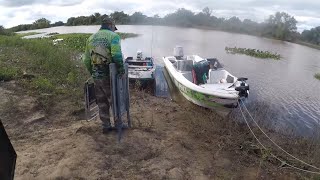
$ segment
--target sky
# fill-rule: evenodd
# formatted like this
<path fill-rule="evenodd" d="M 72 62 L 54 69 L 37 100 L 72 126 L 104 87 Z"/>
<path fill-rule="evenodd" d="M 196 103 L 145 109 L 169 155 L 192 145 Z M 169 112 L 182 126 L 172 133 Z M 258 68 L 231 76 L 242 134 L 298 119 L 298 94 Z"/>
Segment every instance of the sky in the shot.
<path fill-rule="evenodd" d="M 52 22 L 61 21 L 65 22 L 70 17 L 75 17 L 83 15 L 90 15 L 96 12 L 103 14 L 109 14 L 115 11 L 123 11 L 128 14 L 132 14 L 138 11 L 150 16 L 158 14 L 162 17 L 167 14 L 173 12 L 179 8 L 183 8 L 191 10 L 195 12 L 200 12 L 204 7 L 208 7 L 213 10 L 213 16 L 228 18 L 236 16 L 243 20 L 247 18 L 258 22 L 262 22 L 277 11 L 284 11 L 295 17 L 298 22 L 297 26 L 299 32 L 305 29 L 310 29 L 317 26 L 320 26 L 320 0 L 222 0 L 138 0 L 0 0 L 0 24 L 7 28 L 21 24 L 29 24 L 42 17 L 49 19 Z"/>

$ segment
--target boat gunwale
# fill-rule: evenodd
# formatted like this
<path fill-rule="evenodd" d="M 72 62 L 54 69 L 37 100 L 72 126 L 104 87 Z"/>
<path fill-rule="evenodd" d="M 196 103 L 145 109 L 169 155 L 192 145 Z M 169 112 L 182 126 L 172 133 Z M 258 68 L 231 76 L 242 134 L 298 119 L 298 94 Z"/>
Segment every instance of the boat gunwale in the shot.
<path fill-rule="evenodd" d="M 174 56 L 165 56 L 163 58 L 166 68 L 167 66 L 168 71 L 179 83 L 192 90 L 206 95 L 213 96 L 218 97 L 216 98 L 233 99 L 239 99 L 239 95 L 238 94 L 224 93 L 220 93 L 216 91 L 206 92 L 208 91 L 204 91 L 203 92 L 204 88 L 197 85 L 191 82 L 182 75 L 181 72 L 180 72 L 174 68 L 172 63 L 171 62 L 168 58 Z M 173 75 L 171 68 L 172 69 L 179 75 Z M 190 71 L 186 71 L 184 72 L 188 72 Z M 208 90 L 207 87 L 206 90 Z M 180 88 L 179 91 L 181 91 Z"/>

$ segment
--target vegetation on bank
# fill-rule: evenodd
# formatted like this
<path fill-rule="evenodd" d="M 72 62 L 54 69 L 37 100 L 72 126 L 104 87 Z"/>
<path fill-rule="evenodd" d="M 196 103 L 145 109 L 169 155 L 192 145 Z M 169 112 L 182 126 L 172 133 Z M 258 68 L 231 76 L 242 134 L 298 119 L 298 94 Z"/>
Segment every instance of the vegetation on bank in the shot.
<path fill-rule="evenodd" d="M 85 49 L 87 39 L 93 34 L 83 33 L 74 33 L 72 34 L 61 34 L 50 37 L 51 40 L 55 39 L 60 38 L 58 39 L 63 39 L 63 42 L 57 44 L 60 46 L 66 46 L 72 49 L 83 52 Z M 118 33 L 122 40 L 123 39 L 130 38 L 138 36 L 138 34 L 130 33 L 124 33 L 118 32 Z"/>
<path fill-rule="evenodd" d="M 183 8 L 168 14 L 162 18 L 157 15 L 149 17 L 140 12 L 136 12 L 131 15 L 127 14 L 122 11 L 116 11 L 108 15 L 106 14 L 95 13 L 89 16 L 70 17 L 66 23 L 59 21 L 55 23 L 52 23 L 48 20 L 44 18 L 38 19 L 33 23 L 20 25 L 10 28 L 13 31 L 21 31 L 33 29 L 38 29 L 66 25 L 66 26 L 89 25 L 97 25 L 101 24 L 102 19 L 106 17 L 110 17 L 114 19 L 117 24 L 130 24 L 134 25 L 138 24 L 147 25 L 162 25 L 188 27 L 202 27 L 230 32 L 242 33 L 247 34 L 272 38 L 293 42 L 298 41 L 302 41 L 318 45 L 320 44 L 320 39 L 318 38 L 320 34 L 320 26 L 309 30 L 305 30 L 301 33 L 297 32 L 297 22 L 294 17 L 284 12 L 278 12 L 273 15 L 270 15 L 268 19 L 261 23 L 255 22 L 249 19 L 240 20 L 239 18 L 235 16 L 228 19 L 216 17 L 217 16 L 212 15 L 212 10 L 207 7 L 197 14 L 189 10 Z"/>
<path fill-rule="evenodd" d="M 55 47 L 49 40 L 43 39 L 22 39 L 17 36 L 1 36 L 0 41 L 0 46 L 1 52 L 0 56 L 1 70 L 0 80 L 2 81 L 15 80 L 37 97 L 44 109 L 48 109 L 50 106 L 50 98 L 65 96 L 69 97 L 79 104 L 81 104 L 82 90 L 82 85 L 84 81 L 88 76 L 86 76 L 86 72 L 79 62 L 71 60 L 74 55 L 71 51 L 61 48 Z"/>
<path fill-rule="evenodd" d="M 305 46 L 316 49 L 320 50 L 320 43 L 319 45 L 313 44 L 306 42 L 300 41 L 299 41 L 295 42 L 295 43 Z"/>
<path fill-rule="evenodd" d="M 15 33 L 15 36 L 22 37 L 34 35 L 38 34 L 42 34 L 38 32 L 29 32 L 27 33 Z"/>
<path fill-rule="evenodd" d="M 72 102 L 82 108 L 83 84 L 89 75 L 79 59 L 78 58 L 79 53 L 83 52 L 86 41 L 86 38 L 91 34 L 70 34 L 68 35 L 56 35 L 65 39 L 66 46 L 54 46 L 51 38 L 26 39 L 22 39 L 21 36 L 0 36 L 0 81 L 6 81 L 15 80 L 32 94 L 37 97 L 40 104 L 45 110 L 49 109 L 51 102 L 56 102 L 51 98 L 69 98 Z M 126 38 L 131 36 L 121 32 L 120 37 Z"/>
<path fill-rule="evenodd" d="M 81 64 L 74 56 L 75 52 L 64 46 L 54 46 L 51 38 L 37 39 L 22 39 L 17 36 L 0 36 L 0 72 L 5 72 L 4 75 L 9 78 L 4 80 L 14 80 L 26 90 L 31 95 L 37 97 L 37 101 L 43 109 L 49 111 L 53 107 L 51 103 L 61 103 L 61 99 L 69 102 L 68 107 L 73 111 L 78 110 L 74 107 L 82 108 L 83 104 L 83 82 L 89 77 L 86 71 Z M 182 112 L 169 117 L 161 111 L 161 108 L 166 102 L 155 98 L 146 96 L 139 91 L 136 98 L 132 102 L 138 110 L 137 117 L 142 114 L 139 111 L 141 103 L 145 105 L 146 103 L 160 107 L 160 110 L 153 115 L 151 119 L 148 116 L 153 109 L 147 110 L 142 121 L 138 118 L 137 123 L 153 124 L 154 116 L 160 121 L 155 123 L 165 123 L 166 125 L 164 129 L 166 133 L 168 127 L 173 125 L 162 121 L 163 118 L 172 119 L 178 115 L 178 120 L 183 120 L 180 128 L 185 132 L 192 132 L 192 136 L 181 140 L 181 136 L 177 136 L 175 140 L 182 141 L 178 146 L 182 150 L 188 149 L 187 154 L 194 151 L 198 151 L 200 146 L 208 153 L 215 154 L 211 161 L 216 161 L 218 168 L 221 168 L 221 174 L 226 174 L 222 177 L 229 179 L 234 177 L 233 171 L 243 166 L 252 168 L 252 164 L 257 164 L 257 159 L 261 157 L 261 162 L 259 167 L 266 170 L 257 173 L 257 175 L 267 177 L 283 175 L 282 174 L 282 169 L 279 169 L 280 164 L 254 142 L 252 137 L 247 134 L 248 130 L 232 121 L 223 121 L 215 116 L 209 111 L 203 108 L 188 106 L 171 105 L 167 114 L 174 112 Z M 63 110 L 61 111 L 54 111 L 51 117 L 40 126 L 41 123 L 20 123 L 23 129 L 30 126 L 30 130 L 37 133 L 48 132 L 54 133 L 53 129 L 58 128 L 49 121 L 60 121 L 54 117 L 58 114 L 62 116 L 69 111 Z M 300 145 L 309 150 L 312 147 L 306 146 L 295 138 L 291 138 L 295 140 L 284 142 L 294 142 L 292 146 L 288 143 L 282 143 L 287 146 L 293 147 L 295 154 L 308 156 L 308 160 L 319 153 L 302 153 L 299 150 Z M 146 157 L 150 160 L 151 156 L 159 155 L 159 159 L 164 158 L 159 154 L 167 154 L 162 151 L 163 147 L 152 149 L 148 145 L 146 149 Z M 76 129 L 72 128 L 70 132 L 74 134 L 82 131 L 89 132 L 96 137 L 96 128 L 88 127 Z M 49 136 L 35 136 L 31 134 L 30 138 L 24 133 L 19 132 L 19 137 L 39 139 Z M 65 38 L 69 37 L 78 39 L 79 34 L 58 35 L 54 38 Z M 141 158 L 133 157 L 133 164 L 139 164 L 138 169 L 144 165 L 137 163 Z M 289 170 L 283 170 L 288 172 L 289 175 L 303 177 L 307 176 L 303 173 L 295 175 Z M 199 112 L 200 118 L 194 118 L 187 116 L 195 112 Z M 231 164 L 235 169 L 230 168 L 227 174 L 222 170 Z M 192 144 L 191 139 L 202 140 L 197 144 Z M 153 138 L 159 135 L 159 131 L 155 131 L 150 138 Z M 154 131 L 153 129 L 146 129 L 147 135 Z M 227 159 L 234 160 L 236 156 L 239 160 L 234 163 Z M 222 160 L 217 162 L 216 158 L 221 155 Z M 78 122 L 70 118 L 65 121 Z M 35 130 L 38 125 L 42 132 Z M 52 137 L 43 140 L 49 142 Z M 183 109 L 187 109 L 188 114 L 186 115 Z M 256 171 L 243 172 L 248 174 Z M 47 132 L 46 126 L 51 126 Z M 214 170 L 208 174 L 215 174 Z M 209 170 L 213 168 L 206 165 Z M 132 166 L 134 171 L 137 166 Z M 173 144 L 170 140 L 167 144 Z M 222 156 L 219 152 L 225 152 Z M 206 157 L 206 153 L 200 157 Z M 111 160 L 108 156 L 105 160 Z M 318 162 L 316 158 L 313 158 L 315 162 Z M 12 104 L 13 108 L 18 106 Z M 62 105 L 61 109 L 67 107 Z M 60 152 L 65 154 L 66 150 Z M 76 44 L 81 43 L 80 39 Z M 74 48 L 77 51 L 82 49 Z M 54 157 L 53 161 L 58 162 Z M 265 110 L 265 105 L 261 109 Z M 219 127 L 214 129 L 209 127 Z M 180 161 L 179 165 L 185 161 Z M 73 142 L 72 136 L 69 136 Z M 118 151 L 118 148 L 112 151 Z M 138 148 L 133 150 L 137 152 Z M 126 163 L 122 166 L 128 166 Z M 143 160 L 145 156 L 141 156 Z M 7 69 L 4 71 L 1 68 Z M 60 148 L 63 150 L 67 148 Z M 83 167 L 76 167 L 80 169 Z"/>
<path fill-rule="evenodd" d="M 228 19 L 219 17 L 212 15 L 212 10 L 207 7 L 197 14 L 189 10 L 182 8 L 161 18 L 160 16 L 156 15 L 149 17 L 140 12 L 136 12 L 131 15 L 127 14 L 122 11 L 116 11 L 108 15 L 106 14 L 95 13 L 89 16 L 70 17 L 66 23 L 59 21 L 54 23 L 42 17 L 31 24 L 23 24 L 10 28 L 9 30 L 14 32 L 35 29 L 39 29 L 60 26 L 95 25 L 101 24 L 102 19 L 106 17 L 110 17 L 114 19 L 117 24 L 142 25 L 162 25 L 173 26 L 202 28 L 218 30 L 230 32 L 240 33 L 271 38 L 293 42 L 304 42 L 309 44 L 320 45 L 320 26 L 313 28 L 309 30 L 305 30 L 301 33 L 297 32 L 297 20 L 292 16 L 284 12 L 277 12 L 273 15 L 271 15 L 263 22 L 259 23 L 248 19 L 240 20 L 238 17 L 234 16 Z M 1 27 L 0 29 L 0 35 L 1 33 Z"/>
<path fill-rule="evenodd" d="M 13 30 L 6 29 L 1 25 L 0 26 L 0 35 L 10 36 L 15 34 L 11 31 Z"/>
<path fill-rule="evenodd" d="M 317 73 L 313 76 L 317 79 L 320 80 L 320 73 Z"/>
<path fill-rule="evenodd" d="M 258 58 L 262 58 L 264 59 L 268 58 L 278 60 L 280 60 L 281 57 L 280 54 L 274 53 L 272 53 L 268 51 L 263 51 L 255 49 L 245 48 L 239 48 L 235 47 L 233 48 L 229 47 L 225 47 L 225 51 L 228 53 L 235 54 L 243 54 L 254 57 Z"/>

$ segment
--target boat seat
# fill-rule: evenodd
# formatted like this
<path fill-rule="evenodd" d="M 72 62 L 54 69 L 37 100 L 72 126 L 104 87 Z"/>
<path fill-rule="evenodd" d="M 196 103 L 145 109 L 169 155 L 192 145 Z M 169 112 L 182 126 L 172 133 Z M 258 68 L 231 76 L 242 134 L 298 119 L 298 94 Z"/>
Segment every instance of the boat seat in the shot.
<path fill-rule="evenodd" d="M 209 71 L 209 75 L 208 84 L 215 84 L 219 83 L 221 79 L 226 79 L 226 72 L 223 70 L 214 70 L 210 69 Z"/>
<path fill-rule="evenodd" d="M 193 61 L 191 60 L 177 60 L 175 66 L 177 70 L 181 72 L 186 71 L 191 71 L 193 67 Z"/>
<path fill-rule="evenodd" d="M 186 73 L 182 73 L 182 74 L 185 78 L 191 82 L 193 82 L 193 79 L 192 72 L 184 72 Z"/>

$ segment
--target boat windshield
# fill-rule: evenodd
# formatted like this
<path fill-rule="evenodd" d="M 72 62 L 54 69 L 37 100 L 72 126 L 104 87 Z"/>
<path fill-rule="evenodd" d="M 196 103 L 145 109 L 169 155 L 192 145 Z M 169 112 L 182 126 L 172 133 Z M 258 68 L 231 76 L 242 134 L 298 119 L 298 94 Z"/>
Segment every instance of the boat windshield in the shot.
<path fill-rule="evenodd" d="M 206 60 L 209 61 L 210 67 L 210 69 L 218 69 L 223 68 L 223 67 L 219 61 L 217 61 L 219 60 L 215 58 L 211 58 Z"/>

